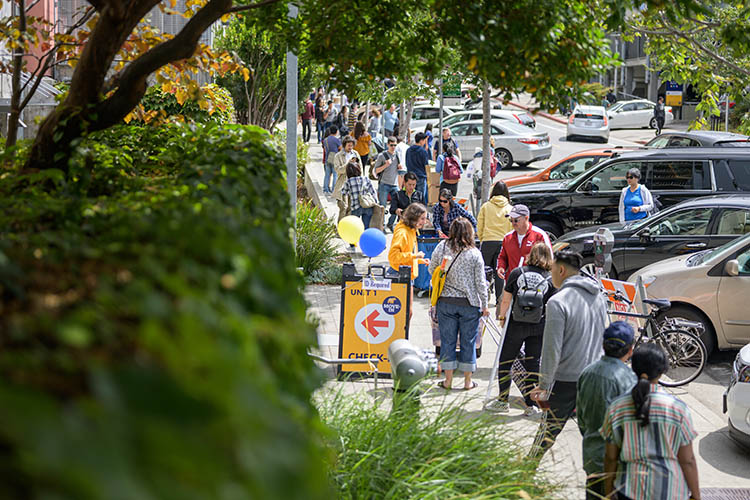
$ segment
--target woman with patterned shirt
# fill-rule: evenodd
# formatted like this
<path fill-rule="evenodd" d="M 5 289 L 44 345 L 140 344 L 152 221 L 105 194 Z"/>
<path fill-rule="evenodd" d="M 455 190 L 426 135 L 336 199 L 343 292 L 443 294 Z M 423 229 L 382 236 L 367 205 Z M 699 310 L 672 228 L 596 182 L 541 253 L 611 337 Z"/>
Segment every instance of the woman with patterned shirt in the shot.
<path fill-rule="evenodd" d="M 346 164 L 346 170 L 347 180 L 341 190 L 342 196 L 348 197 L 351 214 L 361 218 L 366 229 L 368 228 L 373 214 L 373 206 L 362 207 L 362 197 L 366 194 L 370 194 L 373 200 L 377 200 L 377 194 L 369 179 L 363 176 L 359 161 L 353 159 Z"/>
<path fill-rule="evenodd" d="M 447 237 L 446 232 L 451 226 L 452 222 L 460 217 L 467 219 L 471 224 L 475 232 L 477 228 L 477 223 L 475 218 L 466 210 L 454 201 L 452 192 L 448 189 L 441 189 L 439 195 L 439 203 L 434 206 L 433 211 L 433 225 L 438 235 L 443 238 Z"/>
<path fill-rule="evenodd" d="M 605 472 L 605 497 L 624 500 L 701 500 L 697 466 L 691 442 L 697 437 L 687 405 L 676 397 L 662 390 L 658 383 L 659 377 L 666 372 L 669 366 L 666 353 L 660 346 L 648 343 L 635 348 L 632 358 L 632 368 L 639 380 L 630 393 L 615 399 L 608 409 L 600 433 L 606 443 L 604 468 Z"/>
<path fill-rule="evenodd" d="M 489 312 L 487 302 L 487 285 L 484 272 L 484 263 L 481 253 L 474 245 L 474 231 L 471 223 L 466 218 L 458 218 L 451 223 L 449 239 L 439 243 L 433 252 L 429 268 L 431 274 L 437 267 L 444 264 L 446 275 L 444 287 L 436 305 L 440 333 L 441 353 L 441 366 L 445 373 L 445 379 L 439 383 L 440 388 L 451 389 L 454 370 L 458 369 L 464 372 L 464 390 L 470 390 L 478 385 L 472 381 L 472 375 L 476 368 L 476 355 L 475 346 L 479 320 L 482 315 L 487 316 Z M 443 263 L 444 257 L 451 257 L 451 264 Z M 457 361 L 456 351 L 456 343 L 461 346 Z"/>

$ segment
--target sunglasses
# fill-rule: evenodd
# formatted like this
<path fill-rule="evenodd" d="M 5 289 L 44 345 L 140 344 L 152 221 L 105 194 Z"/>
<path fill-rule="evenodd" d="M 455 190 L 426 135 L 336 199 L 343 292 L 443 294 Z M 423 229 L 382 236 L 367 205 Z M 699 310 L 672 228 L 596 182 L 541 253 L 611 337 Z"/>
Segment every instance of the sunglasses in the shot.
<path fill-rule="evenodd" d="M 395 146 L 396 146 L 396 143 L 390 143 L 389 142 L 388 147 Z"/>
<path fill-rule="evenodd" d="M 636 179 L 639 177 L 631 176 L 626 176 L 627 179 Z"/>
<path fill-rule="evenodd" d="M 449 203 L 449 200 L 440 199 L 439 202 L 440 203 L 442 204 Z"/>

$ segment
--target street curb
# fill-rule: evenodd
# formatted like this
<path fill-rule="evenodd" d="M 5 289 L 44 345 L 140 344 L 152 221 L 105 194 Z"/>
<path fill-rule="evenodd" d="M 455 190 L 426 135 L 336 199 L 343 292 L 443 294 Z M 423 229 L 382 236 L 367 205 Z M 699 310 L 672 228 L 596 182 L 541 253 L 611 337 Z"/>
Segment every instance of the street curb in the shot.
<path fill-rule="evenodd" d="M 555 122 L 563 124 L 567 124 L 567 121 L 565 119 L 555 116 L 543 111 L 538 111 L 534 112 L 531 107 L 527 106 L 511 101 L 509 101 L 508 104 L 519 108 L 532 113 L 532 114 L 539 115 Z"/>

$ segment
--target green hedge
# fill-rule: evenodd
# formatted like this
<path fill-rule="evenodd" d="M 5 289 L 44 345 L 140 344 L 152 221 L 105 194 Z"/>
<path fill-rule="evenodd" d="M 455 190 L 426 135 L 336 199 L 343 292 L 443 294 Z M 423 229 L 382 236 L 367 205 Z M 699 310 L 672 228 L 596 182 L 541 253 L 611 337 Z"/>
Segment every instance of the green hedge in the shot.
<path fill-rule="evenodd" d="M 328 494 L 318 416 L 308 399 L 321 380 L 305 351 L 314 342 L 314 330 L 305 320 L 305 306 L 290 240 L 283 160 L 269 144 L 268 133 L 253 127 L 192 125 L 161 128 L 122 126 L 98 134 L 80 143 L 68 175 L 52 170 L 21 175 L 6 167 L 0 174 L 0 489 L 0 498 L 113 499 L 177 499 L 322 498 Z"/>

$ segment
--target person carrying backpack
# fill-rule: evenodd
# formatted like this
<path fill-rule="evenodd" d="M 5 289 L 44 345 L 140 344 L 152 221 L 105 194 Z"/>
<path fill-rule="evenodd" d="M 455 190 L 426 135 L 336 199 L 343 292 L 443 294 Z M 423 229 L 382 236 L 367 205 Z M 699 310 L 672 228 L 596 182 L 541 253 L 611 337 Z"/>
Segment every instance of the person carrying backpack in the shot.
<path fill-rule="evenodd" d="M 551 249 L 543 242 L 537 242 L 532 246 L 526 265 L 516 268 L 509 273 L 500 308 L 501 326 L 508 315 L 509 322 L 502 348 L 498 370 L 499 386 L 499 398 L 487 405 L 487 410 L 499 413 L 509 413 L 509 393 L 511 381 L 511 367 L 524 346 L 525 357 L 520 360 L 526 370 L 527 374 L 521 389 L 526 405 L 523 416 L 533 416 L 541 412 L 534 401 L 530 397 L 530 391 L 537 382 L 542 346 L 542 339 L 545 323 L 545 310 L 547 302 L 555 292 L 549 273 L 552 261 Z M 514 303 L 510 309 L 511 298 Z"/>
<path fill-rule="evenodd" d="M 459 160 L 452 146 L 448 145 L 443 153 L 438 156 L 435 168 L 435 171 L 441 173 L 440 189 L 448 189 L 452 193 L 454 197 L 457 196 L 458 186 L 463 170 Z"/>

